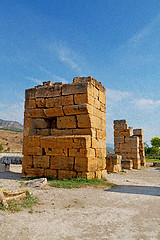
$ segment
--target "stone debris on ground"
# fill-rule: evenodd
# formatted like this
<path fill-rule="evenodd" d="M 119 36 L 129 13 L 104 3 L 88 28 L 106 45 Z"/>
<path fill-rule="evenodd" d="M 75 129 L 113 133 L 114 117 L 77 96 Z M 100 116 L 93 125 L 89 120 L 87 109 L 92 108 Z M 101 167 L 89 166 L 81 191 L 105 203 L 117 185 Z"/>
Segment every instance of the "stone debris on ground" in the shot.
<path fill-rule="evenodd" d="M 13 201 L 13 200 L 18 201 L 25 198 L 29 192 L 29 191 L 24 189 L 22 190 L 9 191 L 5 189 L 0 189 L 0 204 L 1 204 L 5 207 L 7 208 L 8 206 L 8 202 Z"/>
<path fill-rule="evenodd" d="M 47 183 L 47 178 L 40 178 L 38 179 L 30 180 L 24 184 L 28 187 L 35 188 L 41 188 L 45 186 L 46 184 L 47 186 L 48 181 Z"/>
<path fill-rule="evenodd" d="M 160 162 L 153 162 L 153 165 L 151 166 L 156 167 L 160 167 Z"/>

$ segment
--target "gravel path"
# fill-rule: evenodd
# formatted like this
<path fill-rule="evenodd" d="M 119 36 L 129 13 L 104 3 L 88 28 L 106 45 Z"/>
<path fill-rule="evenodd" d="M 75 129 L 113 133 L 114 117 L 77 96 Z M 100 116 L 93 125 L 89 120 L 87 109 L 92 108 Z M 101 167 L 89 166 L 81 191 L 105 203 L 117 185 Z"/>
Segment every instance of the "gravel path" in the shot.
<path fill-rule="evenodd" d="M 41 240 L 45 239 L 50 240 L 116 240 L 120 239 L 125 240 L 160 240 L 160 168 L 148 168 L 145 170 L 135 170 L 120 174 L 108 174 L 108 180 L 117 184 L 116 187 L 109 189 L 88 188 L 74 189 L 64 189 L 48 188 L 41 190 L 32 188 L 32 192 L 38 197 L 42 204 L 33 207 L 34 211 L 32 215 L 27 208 L 20 212 L 12 213 L 0 211 L 0 239 L 19 240 Z M 12 172 L 8 173 L 0 173 L 0 186 L 12 190 L 20 187 L 20 177 L 21 166 L 12 166 Z"/>

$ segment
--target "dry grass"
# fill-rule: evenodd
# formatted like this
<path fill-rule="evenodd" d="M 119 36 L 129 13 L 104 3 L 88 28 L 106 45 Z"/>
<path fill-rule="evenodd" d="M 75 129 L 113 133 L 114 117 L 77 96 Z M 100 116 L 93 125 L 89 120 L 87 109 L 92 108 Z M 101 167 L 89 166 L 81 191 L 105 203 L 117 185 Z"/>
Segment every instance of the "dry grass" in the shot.
<path fill-rule="evenodd" d="M 8 148 L 12 151 L 22 151 L 22 144 L 23 136 L 23 132 L 19 132 L 7 130 L 2 130 L 0 127 L 0 142 L 2 145 L 4 150 L 7 150 Z"/>

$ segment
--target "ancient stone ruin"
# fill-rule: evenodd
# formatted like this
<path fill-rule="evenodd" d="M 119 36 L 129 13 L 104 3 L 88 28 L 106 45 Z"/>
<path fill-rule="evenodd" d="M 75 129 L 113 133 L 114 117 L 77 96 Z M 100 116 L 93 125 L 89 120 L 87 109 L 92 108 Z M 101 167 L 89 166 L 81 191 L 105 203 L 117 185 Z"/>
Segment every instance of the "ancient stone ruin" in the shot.
<path fill-rule="evenodd" d="M 24 133 L 23 146 L 22 177 L 46 176 L 49 176 L 60 179 L 77 177 L 98 178 L 106 177 L 106 124 L 106 104 L 105 89 L 100 82 L 91 77 L 78 77 L 73 79 L 73 83 L 69 84 L 47 82 L 43 82 L 43 86 L 37 86 L 31 89 L 27 89 L 25 93 Z"/>
<path fill-rule="evenodd" d="M 106 166 L 107 172 L 111 172 L 116 173 L 121 171 L 122 169 L 121 163 L 122 159 L 122 156 L 120 155 L 115 154 L 111 153 L 108 153 L 106 156 Z"/>
<path fill-rule="evenodd" d="M 122 167 L 126 168 L 127 169 L 132 169 L 132 166 L 135 170 L 140 168 L 140 166 L 145 166 L 146 162 L 145 161 L 145 155 L 143 141 L 143 130 L 141 129 L 134 129 L 133 131 L 133 136 L 132 133 L 132 129 L 134 128 L 128 127 L 127 120 L 115 120 L 114 123 L 114 148 L 115 154 L 121 155 L 122 157 Z"/>

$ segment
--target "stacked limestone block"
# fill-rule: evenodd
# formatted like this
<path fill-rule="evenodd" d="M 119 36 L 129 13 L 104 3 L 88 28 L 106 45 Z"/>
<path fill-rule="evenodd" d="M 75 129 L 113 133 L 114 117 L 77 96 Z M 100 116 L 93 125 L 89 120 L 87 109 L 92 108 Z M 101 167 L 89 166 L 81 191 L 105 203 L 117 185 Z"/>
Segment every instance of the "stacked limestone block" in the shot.
<path fill-rule="evenodd" d="M 106 157 L 106 166 L 107 172 L 111 172 L 115 173 L 120 172 L 122 168 L 121 165 L 122 156 L 121 155 L 111 154 L 107 154 Z"/>
<path fill-rule="evenodd" d="M 130 159 L 126 159 L 128 160 L 123 160 L 122 163 L 122 168 L 130 170 L 132 170 L 133 166 L 133 161 Z"/>
<path fill-rule="evenodd" d="M 125 120 L 115 120 L 114 123 L 114 147 L 115 153 L 122 156 L 122 163 L 122 167 L 126 167 L 123 164 L 124 159 L 125 161 L 125 165 L 128 160 L 129 160 L 130 164 L 130 166 L 132 166 L 131 159 L 133 162 L 133 168 L 135 169 L 139 169 L 140 167 L 139 141 L 139 137 L 135 136 L 132 136 L 132 128 L 128 127 L 127 121 Z"/>
<path fill-rule="evenodd" d="M 25 95 L 24 131 L 24 140 L 23 151 L 24 157 L 22 163 L 22 175 L 25 177 L 38 176 L 50 176 L 58 179 L 78 177 L 97 178 L 106 177 L 106 163 L 105 159 L 106 155 L 106 105 L 105 88 L 97 81 L 91 77 L 79 77 L 73 79 L 73 83 L 69 84 L 46 82 L 41 86 L 26 90 Z"/>
<path fill-rule="evenodd" d="M 141 166 L 145 166 L 144 167 L 146 166 L 145 153 L 143 139 L 143 129 L 134 129 L 133 131 L 133 135 L 136 136 L 140 137 L 139 138 L 139 148 L 140 158 L 140 162 Z"/>

